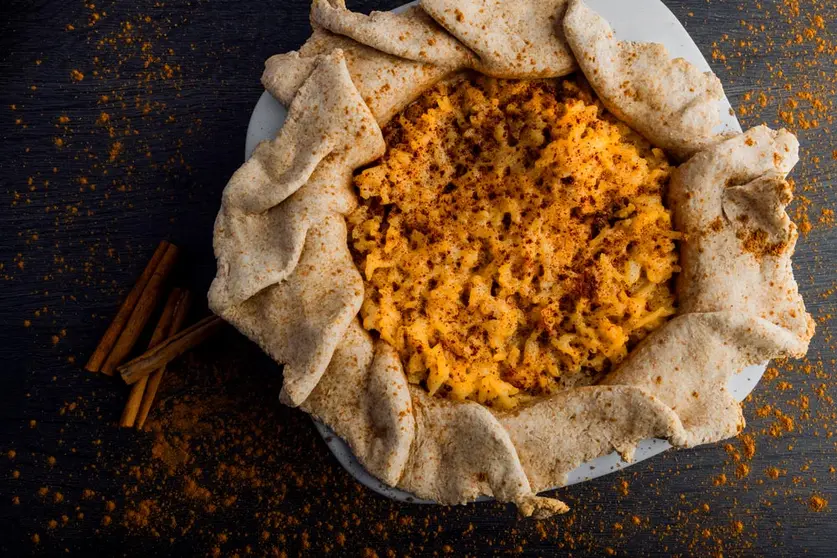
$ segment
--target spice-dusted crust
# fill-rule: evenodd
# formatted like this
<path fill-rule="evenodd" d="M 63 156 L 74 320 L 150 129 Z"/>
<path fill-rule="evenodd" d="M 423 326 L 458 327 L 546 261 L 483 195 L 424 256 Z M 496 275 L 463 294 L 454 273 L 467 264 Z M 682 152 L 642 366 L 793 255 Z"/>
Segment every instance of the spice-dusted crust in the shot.
<path fill-rule="evenodd" d="M 376 12 L 366 15 L 349 11 L 344 0 L 312 0 L 311 19 L 315 25 L 401 59 L 423 62 L 456 70 L 468 68 L 490 76 L 508 78 L 555 77 L 568 74 L 576 69 L 576 63 L 564 38 L 559 23 L 568 0 L 517 0 L 513 2 L 498 0 L 423 0 L 420 6 L 411 6 L 401 12 Z"/>
<path fill-rule="evenodd" d="M 219 270 L 209 294 L 210 306 L 285 365 L 282 400 L 320 418 L 348 442 L 367 471 L 390 484 L 441 503 L 463 503 L 483 494 L 516 503 L 523 514 L 543 516 L 566 511 L 564 503 L 535 495 L 538 491 L 565 483 L 567 473 L 585 461 L 616 449 L 629 460 L 638 441 L 648 437 L 664 438 L 680 448 L 733 436 L 744 427 L 740 407 L 725 389 L 728 378 L 743 367 L 776 357 L 804 355 L 813 330 L 790 269 L 796 231 L 784 212 L 790 196 L 783 179 L 797 161 L 798 144 L 792 134 L 760 127 L 713 145 L 700 144 L 691 158 L 672 173 L 669 193 L 676 231 L 686 233 L 680 242 L 679 309 L 675 316 L 645 339 L 597 385 L 571 388 L 525 402 L 510 411 L 436 397 L 409 383 L 394 348 L 369 336 L 356 319 L 364 298 L 363 279 L 349 252 L 346 218 L 359 204 L 352 188 L 352 171 L 377 159 L 386 151 L 381 126 L 427 89 L 451 75 L 451 66 L 404 59 L 365 44 L 318 29 L 302 51 L 274 57 L 263 79 L 290 106 L 288 118 L 276 140 L 262 143 L 252 158 L 230 179 L 216 223 L 214 241 Z M 689 112 L 689 127 L 670 126 L 667 119 L 685 96 L 705 85 L 703 75 L 688 68 L 637 113 L 630 97 L 616 95 L 607 100 L 615 114 L 648 116 L 642 126 L 629 119 L 646 139 L 669 138 L 673 147 L 695 145 L 687 130 L 710 130 L 718 112 L 701 96 L 699 110 Z M 528 18 L 525 25 L 491 26 L 493 39 L 514 47 L 554 30 L 562 14 Z M 496 8 L 496 22 L 521 22 L 520 16 L 482 0 L 473 1 L 480 15 L 438 22 L 478 54 L 486 36 L 468 43 L 469 29 Z M 537 72 L 553 54 L 540 49 L 523 49 L 533 58 L 521 65 L 515 49 L 497 48 L 495 66 Z M 632 65 L 628 78 L 639 83 L 654 83 L 657 64 Z M 363 26 L 365 36 L 380 38 L 393 23 L 371 17 Z M 661 64 L 666 62 L 660 49 L 639 45 Z M 572 20 L 563 22 L 568 38 L 582 32 Z M 597 68 L 586 63 L 581 69 L 591 82 Z M 345 10 L 336 10 L 328 18 L 348 17 Z M 333 31 L 352 28 L 332 22 Z"/>
<path fill-rule="evenodd" d="M 665 155 L 602 111 L 601 105 L 573 82 L 513 81 L 478 78 L 437 85 L 383 128 L 388 151 L 380 161 L 354 177 L 362 205 L 348 216 L 351 243 L 367 289 L 360 315 L 362 323 L 398 351 L 410 382 L 455 400 L 474 400 L 497 409 L 510 409 L 531 398 L 594 382 L 626 357 L 629 349 L 675 313 L 672 277 L 679 267 L 671 216 L 660 198 L 671 174 Z"/>
<path fill-rule="evenodd" d="M 568 0 L 516 0 L 512 2 L 501 0 L 421 0 L 420 6 L 425 11 L 451 34 L 475 52 L 479 62 L 474 68 L 482 73 L 496 77 L 517 78 L 551 77 L 565 75 L 576 69 L 576 62 L 568 46 L 559 23 L 563 17 Z"/>
<path fill-rule="evenodd" d="M 716 103 L 725 96 L 719 79 L 712 72 L 703 73 L 683 59 L 671 59 L 665 47 L 659 44 L 618 41 L 610 25 L 580 0 L 570 0 L 563 26 L 568 42 L 584 73 L 607 108 L 657 146 L 667 150 L 674 156 L 684 159 L 719 138 L 713 129 L 720 121 Z"/>

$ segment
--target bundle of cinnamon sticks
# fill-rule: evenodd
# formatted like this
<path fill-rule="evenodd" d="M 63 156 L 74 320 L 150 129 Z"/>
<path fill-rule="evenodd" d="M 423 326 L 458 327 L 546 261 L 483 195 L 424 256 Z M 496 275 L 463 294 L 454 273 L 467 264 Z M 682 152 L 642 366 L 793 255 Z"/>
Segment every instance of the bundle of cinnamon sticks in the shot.
<path fill-rule="evenodd" d="M 166 298 L 166 302 L 151 337 L 147 352 L 128 362 L 123 363 L 135 346 L 149 320 L 163 299 L 167 280 L 175 266 L 179 252 L 176 246 L 166 241 L 162 241 L 133 288 L 126 298 L 85 367 L 89 371 L 112 375 L 116 371 L 132 388 L 120 421 L 120 426 L 142 428 L 152 407 L 168 363 L 205 340 L 217 331 L 224 322 L 216 316 L 210 316 L 181 331 L 193 299 L 189 290 L 173 288 Z"/>

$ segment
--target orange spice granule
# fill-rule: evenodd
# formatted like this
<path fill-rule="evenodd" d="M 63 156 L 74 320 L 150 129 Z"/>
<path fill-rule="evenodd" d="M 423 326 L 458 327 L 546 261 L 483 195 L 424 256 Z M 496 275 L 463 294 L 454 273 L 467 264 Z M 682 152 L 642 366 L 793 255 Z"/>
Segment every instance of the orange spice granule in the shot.
<path fill-rule="evenodd" d="M 812 495 L 808 501 L 808 505 L 811 510 L 815 512 L 820 512 L 825 510 L 828 506 L 828 501 L 824 498 L 818 495 Z"/>
<path fill-rule="evenodd" d="M 70 76 L 73 81 L 79 82 L 83 80 L 85 76 L 79 70 L 75 69 L 74 69 L 70 71 Z"/>
<path fill-rule="evenodd" d="M 155 502 L 149 499 L 141 500 L 138 505 L 132 507 L 126 511 L 125 522 L 129 527 L 136 529 L 148 527 L 149 523 L 153 516 L 156 506 Z"/>
<path fill-rule="evenodd" d="M 210 499 L 212 495 L 210 491 L 207 489 L 198 485 L 196 481 L 187 475 L 184 480 L 184 493 L 186 497 L 191 499 L 206 500 Z"/>
<path fill-rule="evenodd" d="M 732 459 L 733 461 L 737 462 L 741 460 L 741 456 L 739 452 L 733 445 L 728 443 L 729 444 L 725 444 L 724 448 L 727 453 Z"/>
<path fill-rule="evenodd" d="M 123 144 L 119 141 L 115 141 L 111 146 L 108 153 L 108 157 L 111 162 L 115 161 L 120 154 L 123 150 Z"/>
<path fill-rule="evenodd" d="M 778 377 L 779 371 L 776 367 L 768 367 L 765 372 L 762 378 L 766 381 L 770 381 Z"/>
<path fill-rule="evenodd" d="M 746 433 L 748 434 L 744 434 L 740 437 L 740 441 L 742 446 L 743 453 L 746 459 L 751 459 L 755 456 L 756 448 L 755 440 L 752 434 Z"/>
<path fill-rule="evenodd" d="M 629 493 L 629 485 L 628 481 L 624 480 L 621 480 L 619 484 L 619 491 L 622 495 L 627 496 Z"/>

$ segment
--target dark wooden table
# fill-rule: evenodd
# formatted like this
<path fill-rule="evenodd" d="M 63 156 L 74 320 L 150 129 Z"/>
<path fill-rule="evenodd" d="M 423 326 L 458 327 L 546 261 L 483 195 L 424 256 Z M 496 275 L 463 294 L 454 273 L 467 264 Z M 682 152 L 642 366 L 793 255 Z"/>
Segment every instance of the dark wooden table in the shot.
<path fill-rule="evenodd" d="M 176 281 L 204 294 L 215 272 L 210 233 L 225 181 L 241 162 L 248 117 L 262 90 L 258 79 L 267 56 L 299 47 L 310 32 L 306 0 L 225 0 L 5 0 L 0 8 L 0 430 L 0 551 L 6 555 L 98 552 L 102 555 L 236 554 L 324 554 L 479 554 L 483 553 L 665 555 L 834 555 L 837 547 L 835 512 L 816 497 L 837 503 L 833 394 L 835 286 L 834 185 L 837 145 L 832 133 L 837 65 L 837 6 L 833 0 L 797 1 L 667 0 L 718 73 L 745 128 L 762 122 L 795 130 L 802 144 L 802 159 L 793 175 L 799 196 L 792 213 L 812 226 L 801 238 L 794 262 L 802 291 L 820 329 L 805 363 L 777 364 L 746 404 L 745 412 L 756 448 L 753 455 L 740 440 L 662 455 L 620 473 L 559 491 L 574 511 L 546 522 L 521 521 L 510 506 L 487 504 L 448 508 L 397 505 L 359 488 L 333 459 L 302 412 L 277 407 L 279 368 L 232 330 L 191 356 L 190 364 L 215 363 L 239 378 L 228 385 L 204 385 L 197 398 L 237 389 L 259 428 L 235 434 L 257 448 L 259 437 L 276 437 L 264 453 L 199 446 L 199 458 L 218 452 L 237 460 L 258 458 L 254 465 L 277 473 L 264 481 L 283 485 L 280 497 L 239 492 L 237 503 L 209 513 L 187 501 L 182 504 L 190 526 L 134 528 L 121 520 L 134 480 L 124 472 L 148 459 L 153 435 L 115 428 L 127 391 L 116 382 L 80 369 L 159 239 L 172 239 L 188 255 Z M 224 480 L 192 470 L 212 493 L 224 490 Z M 390 9 L 399 0 L 353 2 L 359 10 Z M 218 416 L 243 414 L 243 408 L 217 409 Z M 152 499 L 168 488 L 145 483 Z M 274 517 L 267 536 L 260 525 L 267 516 Z"/>

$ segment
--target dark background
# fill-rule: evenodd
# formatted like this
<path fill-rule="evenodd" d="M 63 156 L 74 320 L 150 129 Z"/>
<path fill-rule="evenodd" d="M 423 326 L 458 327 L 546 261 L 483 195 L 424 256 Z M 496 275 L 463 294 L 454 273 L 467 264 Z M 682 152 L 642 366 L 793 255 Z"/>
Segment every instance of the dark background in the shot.
<path fill-rule="evenodd" d="M 174 479 L 139 483 L 126 473 L 134 463 L 150 463 L 154 434 L 120 430 L 115 425 L 128 391 L 118 382 L 80 369 L 159 240 L 169 238 L 185 251 L 176 282 L 194 289 L 201 302 L 215 271 L 210 234 L 225 181 L 242 161 L 246 124 L 262 89 L 258 80 L 267 56 L 299 47 L 310 32 L 307 1 L 229 0 L 4 0 L 0 8 L 0 457 L 0 551 L 9 555 L 99 552 L 105 555 L 232 554 L 424 554 L 529 553 L 534 554 L 835 555 L 837 524 L 831 504 L 817 512 L 820 497 L 836 506 L 833 386 L 835 287 L 834 185 L 837 145 L 832 133 L 837 65 L 837 6 L 834 1 L 666 1 L 712 64 L 745 128 L 761 123 L 792 128 L 802 143 L 801 161 L 794 173 L 797 196 L 791 213 L 804 227 L 794 260 L 801 289 L 819 328 L 806 362 L 777 363 L 744 406 L 755 454 L 739 440 L 659 456 L 620 473 L 558 491 L 573 509 L 568 515 L 541 522 L 517 519 L 514 507 L 494 503 L 452 508 L 408 506 L 391 502 L 358 487 L 332 457 L 303 413 L 278 406 L 279 368 L 231 329 L 168 372 L 197 380 L 167 385 L 163 400 L 225 401 L 202 420 L 218 431 L 217 443 L 193 441 L 195 455 L 186 467 L 216 497 L 234 485 L 208 473 L 217 459 L 250 463 L 264 480 L 236 492 L 236 502 L 215 509 L 175 496 Z M 125 518 L 137 491 L 162 503 L 158 517 L 187 516 L 191 523 L 133 525 Z M 357 10 L 390 9 L 400 1 L 350 1 Z"/>

